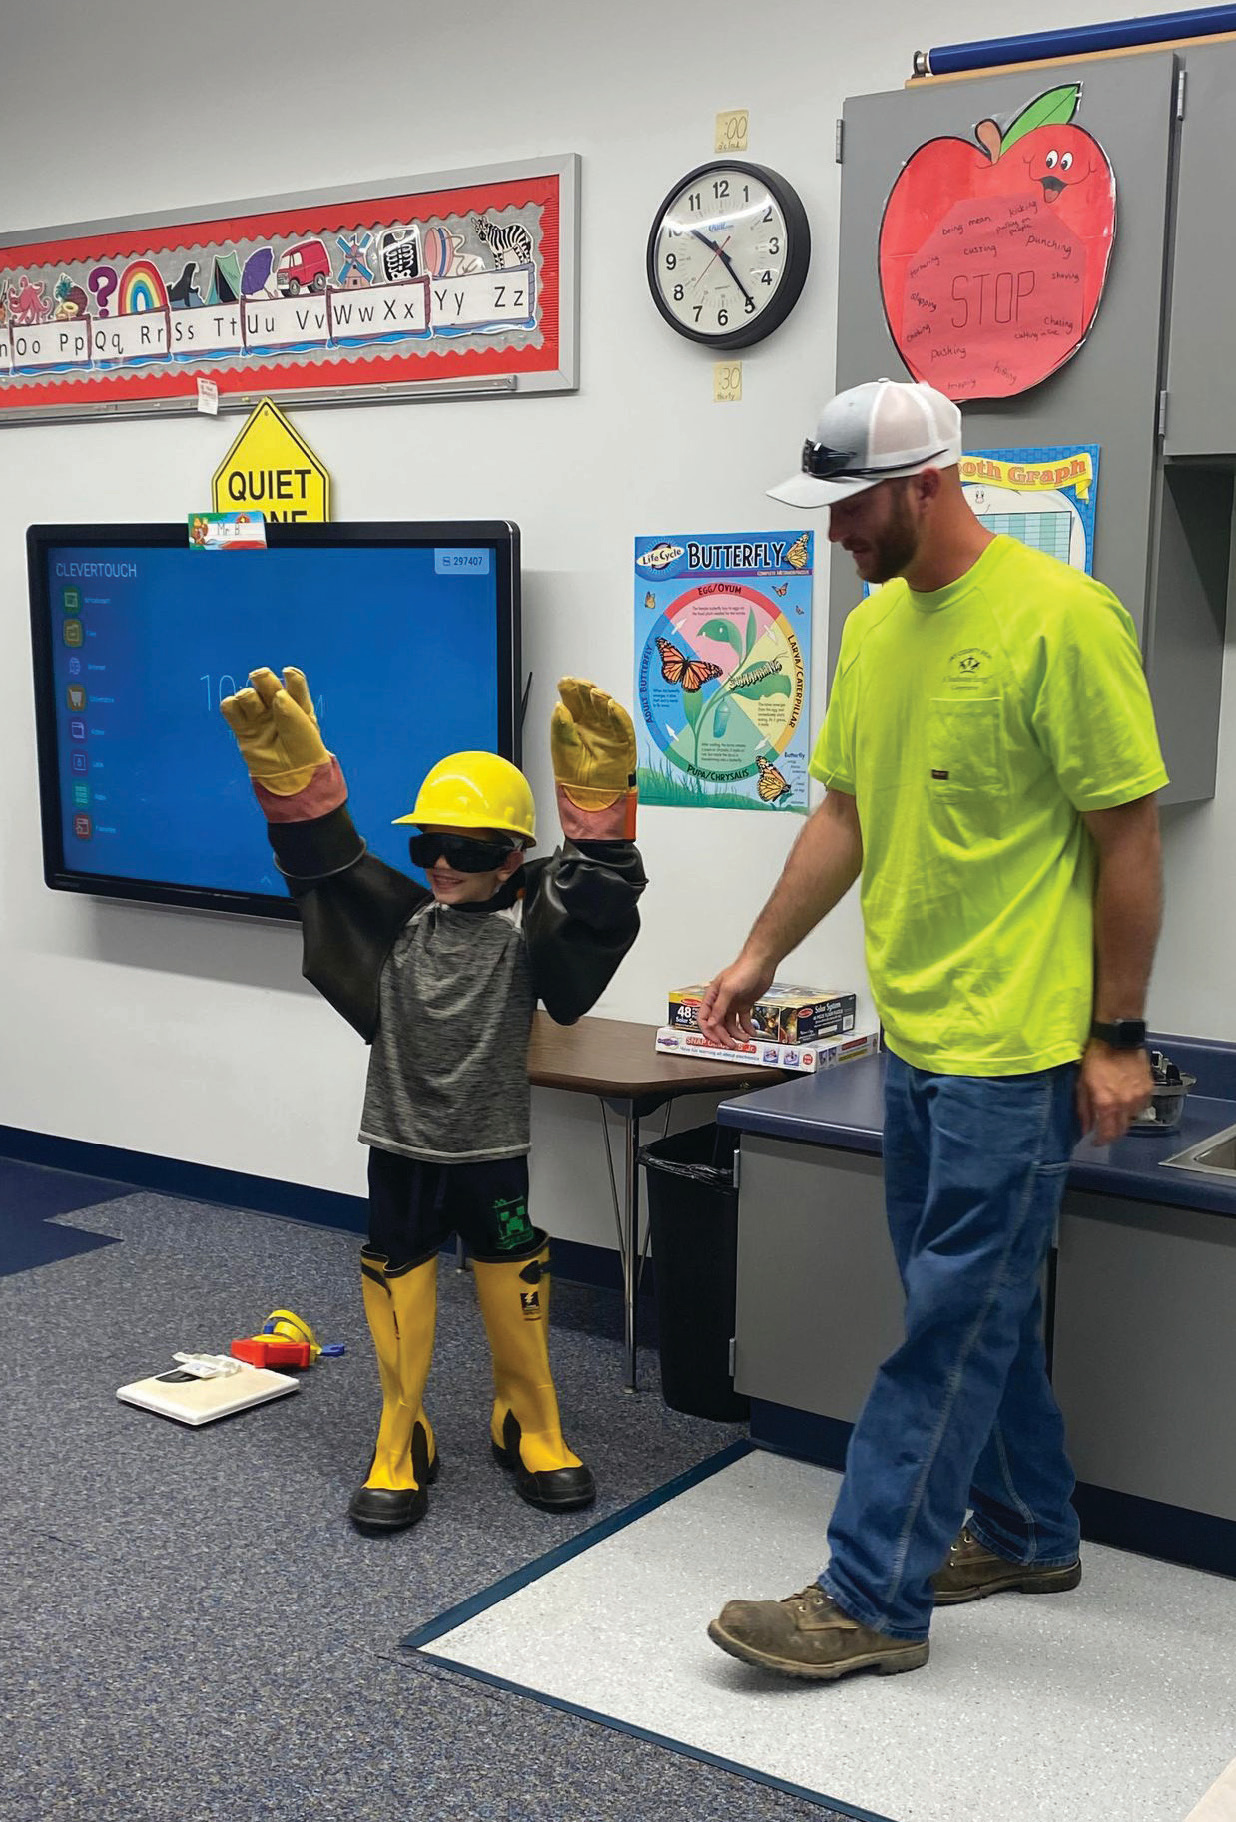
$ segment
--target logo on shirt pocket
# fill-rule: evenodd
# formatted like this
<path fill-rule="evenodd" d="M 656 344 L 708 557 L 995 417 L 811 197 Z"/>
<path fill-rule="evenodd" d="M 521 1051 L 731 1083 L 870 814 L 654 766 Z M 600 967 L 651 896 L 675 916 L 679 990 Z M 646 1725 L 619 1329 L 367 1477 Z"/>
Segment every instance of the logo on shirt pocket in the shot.
<path fill-rule="evenodd" d="M 951 689 L 965 690 L 990 681 L 995 667 L 991 654 L 982 648 L 973 647 L 963 649 L 951 655 L 947 663 L 945 674 L 945 686 Z"/>

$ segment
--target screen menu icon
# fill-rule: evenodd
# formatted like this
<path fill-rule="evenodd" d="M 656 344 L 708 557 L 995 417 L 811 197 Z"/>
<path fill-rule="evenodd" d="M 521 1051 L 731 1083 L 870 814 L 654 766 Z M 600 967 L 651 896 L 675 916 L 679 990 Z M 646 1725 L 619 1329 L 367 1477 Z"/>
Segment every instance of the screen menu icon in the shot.
<path fill-rule="evenodd" d="M 70 754 L 70 768 L 73 773 L 84 774 L 88 771 L 88 758 L 85 752 L 75 751 Z"/>
<path fill-rule="evenodd" d="M 84 642 L 84 628 L 81 619 L 70 618 L 63 621 L 63 637 L 65 645 L 71 647 L 80 647 Z"/>
<path fill-rule="evenodd" d="M 74 835 L 80 839 L 91 839 L 93 830 L 92 819 L 88 814 L 76 814 L 73 819 L 73 825 Z"/>
<path fill-rule="evenodd" d="M 67 703 L 70 711 L 81 712 L 87 707 L 88 698 L 86 688 L 79 684 L 70 684 L 67 689 Z"/>

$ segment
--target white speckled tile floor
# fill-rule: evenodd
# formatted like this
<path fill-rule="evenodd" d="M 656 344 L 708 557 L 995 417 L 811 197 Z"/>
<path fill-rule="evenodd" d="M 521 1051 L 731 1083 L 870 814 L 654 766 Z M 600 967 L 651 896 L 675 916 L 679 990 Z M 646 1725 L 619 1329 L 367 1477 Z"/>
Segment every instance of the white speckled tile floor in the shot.
<path fill-rule="evenodd" d="M 764 1674 L 722 1655 L 705 1636 L 706 1624 L 727 1597 L 778 1597 L 806 1584 L 822 1567 L 824 1528 L 840 1477 L 763 1452 L 752 1452 L 424 1646 L 426 1656 L 487 1675 L 805 1789 L 849 1810 L 901 1822 L 1183 1822 L 1232 1761 L 1236 1745 L 1236 1582 L 1096 1546 L 1084 1546 L 1085 1580 L 1075 1593 L 1034 1599 L 1007 1595 L 942 1611 L 933 1623 L 931 1661 L 924 1670 L 891 1678 L 857 1676 L 835 1685 L 803 1683 Z"/>

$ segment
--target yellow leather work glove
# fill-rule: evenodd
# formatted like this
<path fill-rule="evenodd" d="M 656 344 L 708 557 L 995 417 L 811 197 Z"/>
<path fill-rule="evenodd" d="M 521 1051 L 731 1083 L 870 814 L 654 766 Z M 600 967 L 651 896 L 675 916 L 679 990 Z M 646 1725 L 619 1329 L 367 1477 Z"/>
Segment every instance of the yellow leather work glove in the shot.
<path fill-rule="evenodd" d="M 306 677 L 298 668 L 285 668 L 282 682 L 272 670 L 264 667 L 250 673 L 250 686 L 220 702 L 221 711 L 237 740 L 238 747 L 253 780 L 278 796 L 292 796 L 304 789 L 319 766 L 331 758 L 322 741 Z"/>
<path fill-rule="evenodd" d="M 550 732 L 551 760 L 563 833 L 574 839 L 609 840 L 634 838 L 637 796 L 635 787 L 636 745 L 633 724 L 627 710 L 604 690 L 584 680 L 568 677 L 559 680 L 560 701 L 553 709 Z"/>

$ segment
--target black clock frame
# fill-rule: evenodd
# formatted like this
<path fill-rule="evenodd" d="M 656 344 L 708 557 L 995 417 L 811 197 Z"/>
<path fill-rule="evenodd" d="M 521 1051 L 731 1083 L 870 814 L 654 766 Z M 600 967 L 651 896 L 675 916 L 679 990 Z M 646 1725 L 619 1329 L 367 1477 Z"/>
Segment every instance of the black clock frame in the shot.
<path fill-rule="evenodd" d="M 683 337 L 722 352 L 751 345 L 773 333 L 787 319 L 802 292 L 810 265 L 811 239 L 807 214 L 797 193 L 787 181 L 769 167 L 720 156 L 686 173 L 665 196 L 655 216 L 646 247 L 646 274 L 650 294 L 661 316 Z M 735 329 L 716 335 L 690 327 L 675 316 L 661 296 L 656 269 L 656 246 L 669 206 L 689 185 L 719 171 L 736 172 L 754 177 L 764 184 L 780 208 L 785 221 L 788 245 L 784 276 L 767 308 Z"/>

